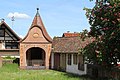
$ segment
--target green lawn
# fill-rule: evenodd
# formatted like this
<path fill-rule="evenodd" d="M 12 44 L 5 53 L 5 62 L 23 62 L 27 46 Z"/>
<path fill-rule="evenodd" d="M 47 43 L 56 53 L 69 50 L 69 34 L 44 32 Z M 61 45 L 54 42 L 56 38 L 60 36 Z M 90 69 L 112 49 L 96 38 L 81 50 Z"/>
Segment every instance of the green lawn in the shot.
<path fill-rule="evenodd" d="M 8 64 L 4 65 L 1 69 L 0 67 L 0 80 L 85 80 L 81 78 L 78 76 L 77 76 L 63 72 L 56 71 L 52 70 L 20 70 L 17 65 L 18 64 Z"/>

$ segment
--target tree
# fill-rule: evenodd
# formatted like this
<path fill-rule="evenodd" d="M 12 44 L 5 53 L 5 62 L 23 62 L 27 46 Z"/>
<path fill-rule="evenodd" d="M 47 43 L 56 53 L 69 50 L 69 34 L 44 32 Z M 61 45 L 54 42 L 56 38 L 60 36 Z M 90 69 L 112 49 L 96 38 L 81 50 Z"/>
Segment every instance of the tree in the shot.
<path fill-rule="evenodd" d="M 95 40 L 84 48 L 82 53 L 87 57 L 87 62 L 94 64 L 101 65 L 107 67 L 113 67 L 118 65 L 118 62 L 120 62 L 120 0 L 96 0 L 96 3 L 93 9 L 84 8 L 85 11 L 86 9 L 86 15 L 88 19 L 91 26 L 90 29 L 89 36 L 94 37 L 95 39 Z"/>

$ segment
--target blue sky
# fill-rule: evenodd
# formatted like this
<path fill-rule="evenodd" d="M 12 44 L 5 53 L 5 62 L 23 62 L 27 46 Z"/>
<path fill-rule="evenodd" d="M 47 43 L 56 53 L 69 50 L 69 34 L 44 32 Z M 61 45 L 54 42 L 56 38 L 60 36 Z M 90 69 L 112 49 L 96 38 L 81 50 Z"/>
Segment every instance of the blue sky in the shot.
<path fill-rule="evenodd" d="M 39 12 L 43 21 L 44 24 L 47 31 L 51 37 L 58 36 L 62 36 L 63 33 L 68 31 L 73 32 L 80 32 L 84 29 L 89 29 L 90 26 L 87 19 L 85 15 L 85 11 L 83 9 L 84 7 L 88 7 L 90 8 L 94 6 L 94 2 L 89 2 L 89 0 L 0 0 L 1 3 L 2 1 L 2 4 L 0 4 L 0 18 L 4 18 L 6 23 L 20 36 L 25 36 L 27 34 L 28 30 L 29 29 L 33 19 L 36 13 L 36 9 L 37 7 L 40 8 Z M 12 23 L 10 15 L 15 14 L 18 16 L 15 16 L 15 20 L 12 26 Z M 22 17 L 23 16 L 25 17 Z"/>

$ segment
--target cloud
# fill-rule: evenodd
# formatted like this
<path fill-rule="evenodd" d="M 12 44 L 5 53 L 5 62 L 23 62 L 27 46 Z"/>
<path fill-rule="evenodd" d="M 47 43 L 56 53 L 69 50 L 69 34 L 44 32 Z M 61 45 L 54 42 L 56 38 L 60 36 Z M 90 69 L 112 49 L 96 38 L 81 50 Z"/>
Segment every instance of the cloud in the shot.
<path fill-rule="evenodd" d="M 15 17 L 13 18 L 24 19 L 29 19 L 31 17 L 29 15 L 22 13 L 15 12 L 13 13 L 8 13 L 7 17 L 10 18 Z"/>

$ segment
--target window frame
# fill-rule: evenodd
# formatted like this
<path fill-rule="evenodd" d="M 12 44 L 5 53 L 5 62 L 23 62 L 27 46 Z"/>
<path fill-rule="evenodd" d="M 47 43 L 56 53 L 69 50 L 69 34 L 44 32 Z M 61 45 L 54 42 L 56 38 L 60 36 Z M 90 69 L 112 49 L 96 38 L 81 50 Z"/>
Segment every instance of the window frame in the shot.
<path fill-rule="evenodd" d="M 5 29 L 4 28 L 0 28 L 0 37 L 5 37 Z"/>
<path fill-rule="evenodd" d="M 78 64 L 78 54 L 73 54 L 73 64 L 76 65 Z"/>
<path fill-rule="evenodd" d="M 72 54 L 68 54 L 68 59 L 67 63 L 68 65 L 72 65 Z"/>
<path fill-rule="evenodd" d="M 5 44 L 5 48 L 8 49 L 18 49 L 18 43 L 16 43 L 6 42 Z"/>

